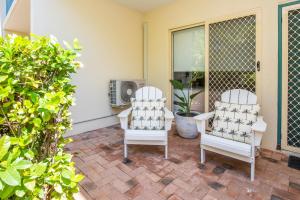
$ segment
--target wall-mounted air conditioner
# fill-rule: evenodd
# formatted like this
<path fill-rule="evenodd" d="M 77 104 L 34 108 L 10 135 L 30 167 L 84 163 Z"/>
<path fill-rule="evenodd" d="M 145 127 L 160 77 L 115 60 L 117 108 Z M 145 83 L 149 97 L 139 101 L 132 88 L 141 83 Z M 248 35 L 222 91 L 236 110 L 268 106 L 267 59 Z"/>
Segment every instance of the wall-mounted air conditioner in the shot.
<path fill-rule="evenodd" d="M 136 90 L 140 88 L 145 86 L 145 81 L 141 80 L 110 80 L 110 84 L 109 88 L 110 92 L 109 91 L 110 99 L 110 103 L 112 107 L 119 107 L 126 106 L 130 104 L 130 99 L 134 97 Z"/>

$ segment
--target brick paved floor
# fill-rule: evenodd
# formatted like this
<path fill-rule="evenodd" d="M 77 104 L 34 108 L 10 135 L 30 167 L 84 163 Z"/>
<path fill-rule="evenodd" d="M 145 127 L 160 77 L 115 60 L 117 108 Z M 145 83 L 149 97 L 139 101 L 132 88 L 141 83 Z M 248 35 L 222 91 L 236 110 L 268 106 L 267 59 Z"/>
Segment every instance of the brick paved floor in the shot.
<path fill-rule="evenodd" d="M 67 150 L 74 154 L 74 159 L 78 172 L 83 173 L 86 177 L 80 184 L 80 193 L 75 197 L 78 199 L 88 199 L 116 200 L 131 199 L 140 200 L 161 199 L 178 200 L 183 199 L 187 200 L 200 199 L 208 200 L 219 199 L 225 200 L 234 199 L 242 200 L 253 199 L 270 199 L 274 200 L 285 199 L 300 199 L 300 171 L 295 170 L 287 167 L 287 163 L 278 159 L 281 156 L 258 157 L 256 164 L 256 178 L 254 182 L 250 182 L 249 177 L 250 168 L 249 164 L 226 157 L 212 153 L 207 153 L 207 161 L 204 167 L 199 164 L 199 138 L 194 140 L 180 138 L 174 129 L 169 133 L 169 159 L 165 161 L 164 156 L 163 147 L 155 146 L 129 146 L 129 157 L 132 162 L 125 164 L 122 163 L 123 157 L 123 146 L 122 131 L 118 126 L 101 129 L 87 133 L 74 136 L 74 142 L 67 146 Z"/>

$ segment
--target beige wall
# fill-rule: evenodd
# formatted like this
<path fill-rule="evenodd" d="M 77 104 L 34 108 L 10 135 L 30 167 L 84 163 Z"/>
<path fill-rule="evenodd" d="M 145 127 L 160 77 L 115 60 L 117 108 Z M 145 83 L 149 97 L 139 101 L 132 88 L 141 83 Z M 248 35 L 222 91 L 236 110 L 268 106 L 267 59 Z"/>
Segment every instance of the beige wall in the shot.
<path fill-rule="evenodd" d="M 47 35 L 51 34 L 55 36 L 60 40 L 72 41 L 74 38 L 78 38 L 83 48 L 81 60 L 85 66 L 78 74 L 74 76 L 74 82 L 77 86 L 76 99 L 76 106 L 71 109 L 72 113 L 73 122 L 78 122 L 112 115 L 113 113 L 109 105 L 108 90 L 108 84 L 110 79 L 141 79 L 143 76 L 143 33 L 142 29 L 143 19 L 143 15 L 136 11 L 127 8 L 110 0 L 32 0 L 31 5 L 31 31 L 36 34 L 43 35 Z M 93 130 L 102 127 L 118 123 L 117 117 L 109 117 L 105 118 L 75 125 L 72 134 Z"/>
<path fill-rule="evenodd" d="M 170 101 L 171 97 L 171 88 L 168 80 L 171 78 L 170 47 L 171 43 L 169 30 L 173 28 L 203 22 L 224 16 L 233 15 L 255 9 L 260 12 L 262 18 L 261 25 L 261 64 L 262 68 L 261 73 L 260 86 L 261 94 L 260 103 L 262 107 L 262 113 L 266 122 L 268 123 L 268 129 L 264 136 L 262 146 L 273 150 L 276 148 L 277 120 L 277 6 L 279 1 L 275 0 L 187 0 L 178 0 L 173 3 L 147 13 L 144 20 L 148 22 L 149 38 L 148 42 L 149 46 L 148 53 L 148 66 L 149 64 L 148 75 L 149 83 L 163 89 Z"/>

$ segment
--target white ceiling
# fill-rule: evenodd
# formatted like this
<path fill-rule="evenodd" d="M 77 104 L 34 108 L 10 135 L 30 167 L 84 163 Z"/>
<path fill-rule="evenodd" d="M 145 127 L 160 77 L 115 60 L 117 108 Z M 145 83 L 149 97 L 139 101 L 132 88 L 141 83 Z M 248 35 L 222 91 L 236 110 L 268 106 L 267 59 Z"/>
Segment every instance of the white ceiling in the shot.
<path fill-rule="evenodd" d="M 162 5 L 172 2 L 176 0 L 114 0 L 116 1 L 131 8 L 137 9 L 138 10 L 142 12 L 144 12 L 149 11 L 158 7 Z"/>

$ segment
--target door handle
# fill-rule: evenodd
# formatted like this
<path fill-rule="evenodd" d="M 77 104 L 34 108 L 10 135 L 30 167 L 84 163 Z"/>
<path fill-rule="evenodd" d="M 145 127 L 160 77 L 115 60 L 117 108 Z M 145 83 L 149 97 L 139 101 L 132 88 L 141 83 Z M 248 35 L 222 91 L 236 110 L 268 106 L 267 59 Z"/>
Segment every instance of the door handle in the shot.
<path fill-rule="evenodd" d="M 257 61 L 256 68 L 257 66 L 257 70 L 259 73 L 261 69 L 261 65 L 260 61 Z"/>

